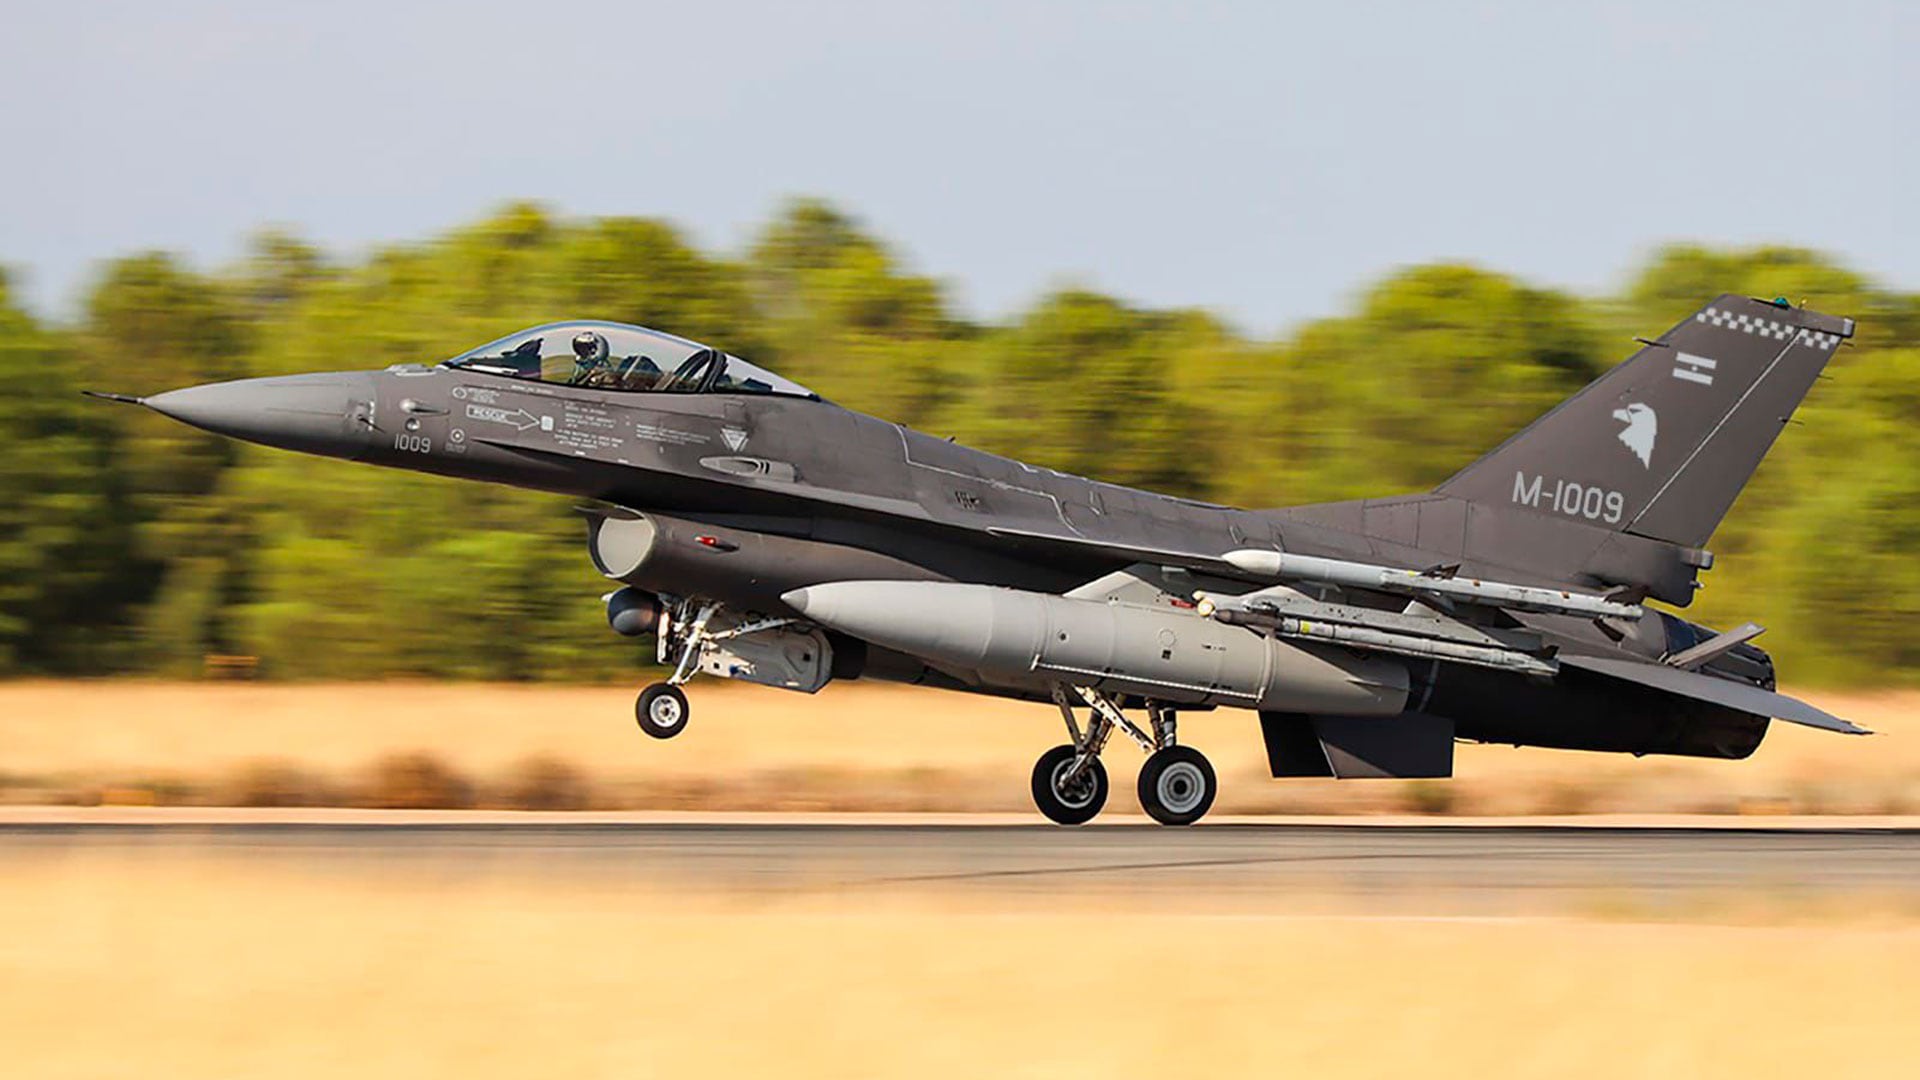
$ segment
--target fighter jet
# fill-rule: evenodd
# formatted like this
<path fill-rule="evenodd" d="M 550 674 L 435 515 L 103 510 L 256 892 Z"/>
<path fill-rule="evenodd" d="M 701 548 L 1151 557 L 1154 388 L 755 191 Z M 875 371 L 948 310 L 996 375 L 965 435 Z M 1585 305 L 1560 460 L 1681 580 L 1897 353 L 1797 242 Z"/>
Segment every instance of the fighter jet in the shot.
<path fill-rule="evenodd" d="M 657 330 L 600 321 L 560 322 L 518 332 L 438 363 L 225 382 L 124 399 L 214 433 L 290 450 L 569 495 L 585 501 L 587 555 L 618 587 L 604 598 L 613 631 L 652 638 L 669 676 L 638 694 L 638 726 L 660 740 L 685 731 L 691 712 L 682 686 L 699 674 L 814 694 L 831 683 L 874 678 L 1054 705 L 1067 739 L 1039 757 L 1030 779 L 1037 809 L 1058 824 L 1083 824 L 1104 808 L 1110 783 L 1101 756 L 1116 730 L 1146 753 L 1137 792 L 1146 814 L 1169 826 L 1197 822 L 1216 800 L 1216 773 L 1202 752 L 1178 740 L 1182 713 L 1231 707 L 1253 713 L 1274 777 L 1449 777 L 1456 740 L 1609 752 L 1746 759 L 1776 719 L 1849 734 L 1865 730 L 1775 691 L 1775 668 L 1752 623 L 1717 633 L 1647 603 L 1686 607 L 1713 560 L 1706 541 L 1854 322 L 1771 301 L 1724 294 L 1430 492 L 1280 509 L 1239 509 L 1118 486 L 994 455 L 844 408 L 746 359 Z"/>

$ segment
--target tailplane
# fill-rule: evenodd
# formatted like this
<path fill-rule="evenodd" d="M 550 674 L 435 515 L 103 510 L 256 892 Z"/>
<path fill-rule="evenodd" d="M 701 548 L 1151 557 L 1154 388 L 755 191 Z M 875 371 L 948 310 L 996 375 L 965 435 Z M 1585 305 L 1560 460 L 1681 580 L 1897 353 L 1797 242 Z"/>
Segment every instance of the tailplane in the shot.
<path fill-rule="evenodd" d="M 1660 336 L 1510 439 L 1439 486 L 1435 492 L 1478 503 L 1518 507 L 1691 548 L 1703 547 L 1839 344 L 1853 335 L 1854 321 L 1728 293 Z"/>

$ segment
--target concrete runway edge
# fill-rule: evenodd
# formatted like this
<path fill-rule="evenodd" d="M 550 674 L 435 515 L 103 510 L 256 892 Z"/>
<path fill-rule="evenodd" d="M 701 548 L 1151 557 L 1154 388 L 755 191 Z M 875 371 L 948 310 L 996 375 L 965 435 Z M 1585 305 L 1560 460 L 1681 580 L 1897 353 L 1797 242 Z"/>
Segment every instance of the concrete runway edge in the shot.
<path fill-rule="evenodd" d="M 20 825 L 140 825 L 163 826 L 261 825 L 530 826 L 579 825 L 713 826 L 718 825 L 780 826 L 959 827 L 1047 826 L 1038 813 L 875 813 L 871 812 L 407 810 L 339 808 L 174 807 L 23 805 L 0 807 L 0 827 Z M 1920 832 L 1920 815 L 1704 815 L 1600 814 L 1555 816 L 1287 815 L 1213 815 L 1201 827 L 1228 825 L 1286 827 L 1400 829 L 1658 829 L 1662 830 L 1815 831 L 1883 830 Z M 1142 813 L 1106 812 L 1087 827 L 1144 826 L 1151 821 Z"/>

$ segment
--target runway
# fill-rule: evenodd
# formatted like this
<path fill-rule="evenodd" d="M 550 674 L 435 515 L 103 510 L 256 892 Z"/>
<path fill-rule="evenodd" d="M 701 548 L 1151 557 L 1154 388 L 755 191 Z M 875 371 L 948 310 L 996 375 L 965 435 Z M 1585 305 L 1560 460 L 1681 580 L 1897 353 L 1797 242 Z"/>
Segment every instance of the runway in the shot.
<path fill-rule="evenodd" d="M 1026 897 L 1120 896 L 1155 902 L 1269 906 L 1305 896 L 1359 901 L 1366 908 L 1416 906 L 1467 913 L 1550 907 L 1569 898 L 1627 894 L 1650 903 L 1756 895 L 1825 898 L 1864 893 L 1906 905 L 1920 901 L 1920 828 L 1789 829 L 1414 825 L 1225 824 L 1182 830 L 1121 824 L 1072 830 L 1039 825 L 784 823 L 776 819 L 747 823 L 411 823 L 405 824 L 257 823 L 226 824 L 0 823 L 0 861 L 93 854 L 161 858 L 185 855 L 326 872 L 424 874 L 444 882 L 523 877 L 562 885 L 644 886 L 748 895 L 946 890 L 965 894 Z"/>

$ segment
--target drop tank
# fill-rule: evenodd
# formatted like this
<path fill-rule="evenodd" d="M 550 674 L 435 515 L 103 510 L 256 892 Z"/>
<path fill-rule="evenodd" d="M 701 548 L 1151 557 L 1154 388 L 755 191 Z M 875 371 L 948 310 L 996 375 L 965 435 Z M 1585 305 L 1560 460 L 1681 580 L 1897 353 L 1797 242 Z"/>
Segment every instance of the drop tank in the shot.
<path fill-rule="evenodd" d="M 1397 715 L 1406 705 L 1409 682 L 1406 667 L 1397 659 L 1363 656 L 1343 648 L 1284 641 L 1245 627 L 1228 625 L 1184 609 L 1085 599 L 975 584 L 903 581 L 844 581 L 793 590 L 783 599 L 810 621 L 885 648 L 913 655 L 970 682 L 1032 690 L 1053 683 L 1068 683 L 1188 705 L 1221 705 L 1273 711 L 1372 716 Z"/>

